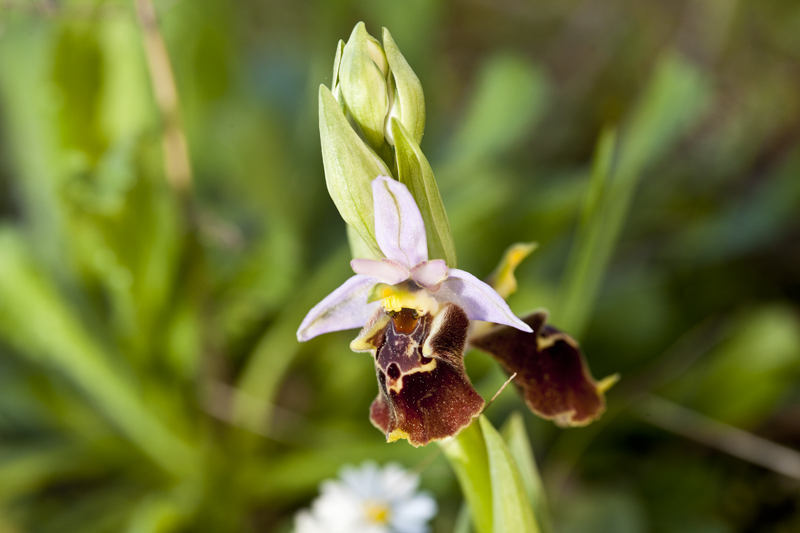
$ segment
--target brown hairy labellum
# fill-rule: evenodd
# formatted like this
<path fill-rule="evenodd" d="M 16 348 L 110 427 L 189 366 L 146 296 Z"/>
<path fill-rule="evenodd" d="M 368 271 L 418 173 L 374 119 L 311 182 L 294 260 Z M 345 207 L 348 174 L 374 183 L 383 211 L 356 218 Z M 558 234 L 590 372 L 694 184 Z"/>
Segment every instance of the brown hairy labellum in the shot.
<path fill-rule="evenodd" d="M 534 413 L 561 426 L 583 426 L 599 418 L 605 409 L 604 391 L 616 381 L 616 375 L 598 382 L 593 379 L 577 342 L 572 337 L 547 324 L 547 312 L 540 311 L 531 314 L 522 320 L 533 329 L 533 333 L 527 333 L 505 326 L 497 326 L 486 333 L 470 340 L 471 344 L 495 357 L 509 373 L 517 373 L 514 382 L 522 391 L 528 405 Z"/>
<path fill-rule="evenodd" d="M 455 435 L 483 410 L 484 401 L 473 388 L 465 372 L 463 359 L 469 320 L 461 308 L 452 304 L 447 304 L 434 316 L 429 313 L 419 315 L 416 310 L 404 308 L 398 312 L 388 314 L 382 309 L 376 313 L 350 347 L 356 351 L 367 351 L 373 354 L 380 392 L 370 408 L 370 418 L 373 424 L 385 434 L 389 442 L 406 438 L 414 447 Z"/>

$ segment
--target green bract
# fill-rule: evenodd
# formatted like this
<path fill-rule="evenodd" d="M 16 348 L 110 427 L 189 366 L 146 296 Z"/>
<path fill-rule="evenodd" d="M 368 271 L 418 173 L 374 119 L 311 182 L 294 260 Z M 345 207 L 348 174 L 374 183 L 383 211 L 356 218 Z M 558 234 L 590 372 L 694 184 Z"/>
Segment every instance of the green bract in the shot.
<path fill-rule="evenodd" d="M 455 249 L 448 219 L 430 166 L 420 147 L 425 125 L 425 102 L 420 82 L 387 30 L 383 29 L 383 45 L 367 33 L 364 23 L 357 23 L 347 43 L 339 41 L 335 57 L 331 89 L 320 87 L 319 114 L 323 159 L 329 192 L 349 228 L 348 234 L 354 258 L 382 258 L 375 236 L 371 181 L 379 175 L 391 176 L 407 186 L 420 209 L 425 225 L 430 259 L 444 259 L 451 268 L 456 266 Z"/>
<path fill-rule="evenodd" d="M 424 132 L 425 124 L 425 103 L 421 83 L 401 53 L 388 30 L 384 27 L 383 36 L 386 58 L 389 64 L 390 72 L 389 83 L 387 87 L 389 91 L 389 113 L 386 120 L 386 140 L 394 146 L 394 138 L 391 127 L 391 119 L 395 119 L 402 124 L 416 144 L 420 143 Z"/>
<path fill-rule="evenodd" d="M 319 105 L 320 132 L 323 161 L 329 193 L 345 222 L 353 227 L 369 248 L 376 253 L 380 253 L 374 233 L 374 217 L 372 203 L 371 181 L 376 176 L 390 174 L 386 164 L 367 146 L 350 125 L 330 91 L 324 86 L 320 86 Z"/>
<path fill-rule="evenodd" d="M 451 230 L 444 206 L 440 196 L 433 172 L 426 158 L 410 133 L 395 119 L 391 119 L 391 128 L 395 137 L 396 162 L 399 180 L 406 185 L 419 206 L 425 225 L 428 242 L 429 256 L 435 259 L 440 258 L 445 259 L 448 265 L 456 266 L 456 252 Z"/>

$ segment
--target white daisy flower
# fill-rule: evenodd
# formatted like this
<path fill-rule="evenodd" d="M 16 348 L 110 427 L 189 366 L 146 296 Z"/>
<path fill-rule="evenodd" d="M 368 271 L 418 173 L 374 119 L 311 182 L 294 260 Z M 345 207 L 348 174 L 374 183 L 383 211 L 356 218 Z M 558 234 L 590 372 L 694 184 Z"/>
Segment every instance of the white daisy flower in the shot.
<path fill-rule="evenodd" d="M 310 508 L 299 512 L 295 518 L 295 533 L 425 533 L 429 531 L 428 522 L 436 513 L 437 507 L 433 498 L 425 492 L 418 492 L 419 475 L 409 473 L 396 463 L 391 463 L 382 468 L 373 462 L 365 462 L 359 467 L 345 466 L 340 473 L 340 480 L 326 480 L 320 486 L 320 496 L 313 501 Z"/>

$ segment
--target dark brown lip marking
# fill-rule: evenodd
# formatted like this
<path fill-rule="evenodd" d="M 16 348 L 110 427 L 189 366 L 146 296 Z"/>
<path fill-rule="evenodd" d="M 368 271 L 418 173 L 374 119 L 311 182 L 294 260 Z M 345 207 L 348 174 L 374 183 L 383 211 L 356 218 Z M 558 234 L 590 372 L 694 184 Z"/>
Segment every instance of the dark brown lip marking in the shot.
<path fill-rule="evenodd" d="M 464 370 L 463 355 L 469 321 L 462 308 L 449 303 L 439 312 L 443 314 L 435 320 L 429 313 L 418 317 L 414 310 L 404 308 L 400 312 L 388 314 L 392 319 L 374 334 L 371 329 L 361 334 L 373 347 L 380 392 L 371 407 L 370 421 L 386 435 L 389 443 L 401 438 L 407 439 L 414 447 L 455 435 L 482 411 L 484 401 L 474 390 Z M 427 342 L 432 352 L 429 357 L 423 356 L 423 349 Z"/>

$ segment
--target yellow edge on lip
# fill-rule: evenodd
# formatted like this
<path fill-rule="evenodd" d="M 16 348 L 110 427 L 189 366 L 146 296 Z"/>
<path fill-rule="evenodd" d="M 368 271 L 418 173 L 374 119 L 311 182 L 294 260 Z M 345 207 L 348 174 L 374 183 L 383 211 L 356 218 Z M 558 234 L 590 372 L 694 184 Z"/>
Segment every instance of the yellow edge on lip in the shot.
<path fill-rule="evenodd" d="M 405 439 L 408 440 L 410 435 L 406 432 L 398 428 L 390 432 L 387 436 L 387 443 L 391 443 L 401 439 Z"/>

